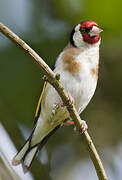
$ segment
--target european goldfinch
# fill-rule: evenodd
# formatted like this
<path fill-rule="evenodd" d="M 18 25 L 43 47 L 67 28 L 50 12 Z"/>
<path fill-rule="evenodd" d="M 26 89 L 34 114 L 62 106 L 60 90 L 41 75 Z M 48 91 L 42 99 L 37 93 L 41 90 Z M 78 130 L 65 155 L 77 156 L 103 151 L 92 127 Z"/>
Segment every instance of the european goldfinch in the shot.
<path fill-rule="evenodd" d="M 84 21 L 74 27 L 70 37 L 70 41 L 64 49 L 59 55 L 56 61 L 54 68 L 54 73 L 60 73 L 60 80 L 63 86 L 69 94 L 69 99 L 74 103 L 75 107 L 79 114 L 83 111 L 88 104 L 92 97 L 95 91 L 97 83 L 98 75 L 99 56 L 100 34 L 102 31 L 94 21 Z M 66 108 L 63 104 L 60 97 L 54 88 L 50 84 L 45 82 L 42 94 L 39 101 L 36 112 L 35 117 L 37 121 L 34 127 L 30 136 L 27 140 L 24 145 L 21 149 L 13 159 L 12 164 L 15 165 L 22 163 L 22 165 L 24 172 L 28 172 L 27 171 L 31 164 L 33 159 L 40 148 L 45 144 L 49 137 L 54 131 L 60 127 L 63 122 L 67 122 L 67 124 L 70 124 L 69 119 L 70 120 L 69 114 Z M 84 120 L 82 124 L 83 132 L 88 128 Z"/>

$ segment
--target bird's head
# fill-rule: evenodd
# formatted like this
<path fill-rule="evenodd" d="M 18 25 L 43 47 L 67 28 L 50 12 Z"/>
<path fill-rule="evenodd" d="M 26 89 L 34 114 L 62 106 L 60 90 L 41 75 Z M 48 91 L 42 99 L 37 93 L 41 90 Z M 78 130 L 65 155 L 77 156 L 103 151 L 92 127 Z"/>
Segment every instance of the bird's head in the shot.
<path fill-rule="evenodd" d="M 99 42 L 100 40 L 100 34 L 103 30 L 99 28 L 97 24 L 95 23 L 97 22 L 91 21 L 85 21 L 83 22 L 82 22 L 74 27 L 74 28 L 71 34 L 70 41 L 71 44 L 76 47 L 81 47 L 85 46 L 89 44 L 95 44 Z"/>

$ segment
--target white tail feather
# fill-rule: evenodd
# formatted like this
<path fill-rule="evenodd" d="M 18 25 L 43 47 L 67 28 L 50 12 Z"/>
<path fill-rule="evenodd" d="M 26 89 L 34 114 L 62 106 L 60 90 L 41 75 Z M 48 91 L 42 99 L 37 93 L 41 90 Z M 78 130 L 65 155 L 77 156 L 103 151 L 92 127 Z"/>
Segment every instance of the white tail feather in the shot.
<path fill-rule="evenodd" d="M 35 147 L 28 152 L 24 159 L 24 162 L 23 162 L 26 167 L 29 167 L 37 151 L 38 147 L 37 145 L 36 147 Z"/>
<path fill-rule="evenodd" d="M 29 141 L 26 142 L 26 143 L 22 148 L 18 154 L 13 158 L 12 163 L 13 166 L 16 166 L 21 163 L 21 161 L 29 147 Z"/>
<path fill-rule="evenodd" d="M 12 161 L 12 165 L 14 165 L 15 166 L 20 164 L 21 162 L 23 169 L 24 173 L 26 173 L 30 167 L 31 164 L 33 159 L 37 152 L 39 148 L 41 149 L 47 141 L 50 136 L 61 126 L 59 125 L 57 126 L 44 137 L 42 138 L 40 138 L 40 144 L 37 140 L 37 139 L 34 140 L 38 143 L 33 146 L 31 144 L 31 140 L 33 139 L 30 139 L 34 137 L 33 136 L 37 137 L 38 133 L 37 132 L 41 133 L 37 130 L 39 129 L 36 129 L 37 133 L 36 131 L 37 134 L 32 133 L 30 137 L 26 142 L 25 144 L 19 152 L 13 159 Z"/>
<path fill-rule="evenodd" d="M 22 163 L 22 165 L 24 173 L 25 173 L 27 172 L 29 167 L 30 167 L 32 161 L 38 149 L 38 145 L 31 149 L 28 148 L 30 148 L 29 145 L 29 140 L 28 140 L 17 155 L 14 157 L 12 161 L 12 165 L 16 166 L 17 165 L 21 163 Z"/>

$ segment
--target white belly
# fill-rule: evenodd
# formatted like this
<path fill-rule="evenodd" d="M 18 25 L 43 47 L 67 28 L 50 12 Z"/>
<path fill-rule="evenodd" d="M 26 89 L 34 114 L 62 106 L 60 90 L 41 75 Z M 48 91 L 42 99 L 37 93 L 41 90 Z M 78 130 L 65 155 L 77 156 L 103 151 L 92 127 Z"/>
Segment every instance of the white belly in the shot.
<path fill-rule="evenodd" d="M 81 70 L 78 74 L 74 75 L 67 71 L 64 71 L 61 59 L 61 55 L 59 58 L 56 65 L 55 73 L 59 73 L 61 75 L 61 79 L 60 79 L 63 86 L 66 90 L 73 97 L 75 106 L 79 114 L 83 111 L 91 99 L 95 91 L 97 82 L 97 79 L 95 79 L 91 72 L 91 69 L 96 67 L 98 64 L 98 56 L 88 56 L 88 54 L 86 53 L 82 54 L 77 59 L 77 61 L 81 63 Z M 43 118 L 48 119 L 50 117 L 54 107 L 60 100 L 60 98 L 58 94 L 52 86 L 48 84 L 47 88 L 48 90 L 46 94 L 45 100 L 45 108 L 42 103 L 42 113 L 45 117 Z M 58 121 L 63 121 L 68 114 L 67 112 L 65 115 L 64 114 L 64 112 L 62 117 L 60 112 L 60 120 Z M 83 57 L 83 61 L 82 59 Z"/>
<path fill-rule="evenodd" d="M 89 70 L 87 68 L 87 72 L 84 68 L 80 74 L 80 75 L 75 76 L 71 76 L 71 75 L 67 73 L 63 74 L 63 78 L 62 76 L 61 81 L 64 87 L 71 95 L 74 99 L 75 106 L 79 114 L 80 113 L 81 113 L 87 105 L 91 99 L 95 91 L 97 82 L 91 75 Z"/>
<path fill-rule="evenodd" d="M 68 93 L 70 93 L 74 100 L 74 103 L 77 110 L 79 114 L 83 111 L 91 99 L 94 93 L 96 86 L 96 82 L 92 76 L 89 74 L 91 73 L 87 71 L 87 73 L 82 72 L 80 75 L 81 76 L 70 76 L 72 75 L 66 72 L 61 75 L 61 83 Z M 68 113 L 63 112 L 65 111 L 58 113 L 56 118 L 52 117 L 53 108 L 54 108 L 56 104 L 60 101 L 60 98 L 58 94 L 54 88 L 50 85 L 48 83 L 48 87 L 49 89 L 46 95 L 45 102 L 45 106 L 44 108 L 42 104 L 42 114 L 44 115 L 44 119 L 52 120 L 55 119 L 55 121 L 63 121 L 68 115 Z M 46 89 L 45 92 L 46 94 Z"/>

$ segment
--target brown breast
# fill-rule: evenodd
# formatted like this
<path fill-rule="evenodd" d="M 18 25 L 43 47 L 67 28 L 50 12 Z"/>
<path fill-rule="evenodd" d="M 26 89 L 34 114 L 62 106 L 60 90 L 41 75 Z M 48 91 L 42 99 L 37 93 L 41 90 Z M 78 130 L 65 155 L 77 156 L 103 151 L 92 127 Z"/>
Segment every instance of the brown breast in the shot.
<path fill-rule="evenodd" d="M 63 66 L 64 70 L 69 72 L 73 75 L 78 74 L 80 71 L 82 67 L 81 66 L 79 62 L 77 61 L 76 60 L 76 56 L 77 56 L 84 50 L 80 48 L 76 48 L 72 46 L 69 44 L 68 45 L 64 50 L 64 52 L 62 56 Z"/>
<path fill-rule="evenodd" d="M 96 81 L 98 78 L 98 65 L 96 65 L 96 67 L 91 69 L 91 74 Z"/>

